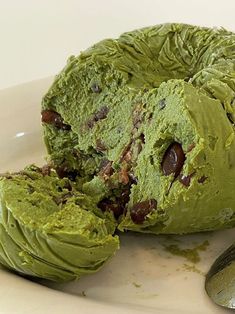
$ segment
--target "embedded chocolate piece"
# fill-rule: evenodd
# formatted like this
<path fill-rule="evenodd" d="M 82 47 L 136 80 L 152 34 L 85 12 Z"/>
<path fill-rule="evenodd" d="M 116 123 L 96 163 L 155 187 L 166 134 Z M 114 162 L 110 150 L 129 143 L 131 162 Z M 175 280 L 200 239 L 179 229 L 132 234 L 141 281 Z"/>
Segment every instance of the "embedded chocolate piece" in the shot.
<path fill-rule="evenodd" d="M 93 116 L 89 121 L 88 119 L 87 125 L 89 128 L 93 128 L 94 126 L 97 122 L 106 118 L 109 111 L 108 107 L 106 106 L 104 106 L 100 108 Z"/>
<path fill-rule="evenodd" d="M 179 174 L 183 166 L 185 159 L 185 155 L 182 148 L 181 144 L 180 144 L 176 142 L 172 144 L 171 144 L 166 151 L 163 157 L 162 166 L 162 168 L 164 175 L 169 175 L 173 173 L 174 173 L 174 177 L 177 177 Z"/>
<path fill-rule="evenodd" d="M 105 199 L 104 199 L 98 203 L 98 206 L 103 212 L 108 211 L 112 211 L 116 219 L 118 219 L 119 216 L 123 214 L 124 208 L 124 206 L 123 205 L 118 203 L 118 202 L 113 201 L 107 198 Z"/>
<path fill-rule="evenodd" d="M 146 217 L 151 211 L 157 207 L 157 202 L 155 199 L 151 199 L 141 202 L 137 203 L 132 207 L 130 212 L 131 218 L 134 223 L 139 224 L 143 223 Z"/>
<path fill-rule="evenodd" d="M 184 186 L 189 187 L 190 185 L 191 179 L 194 173 L 186 176 L 182 174 L 179 175 L 179 180 Z"/>
<path fill-rule="evenodd" d="M 201 184 L 205 182 L 208 177 L 203 175 L 202 177 L 198 179 L 198 183 L 202 183 Z"/>
<path fill-rule="evenodd" d="M 109 179 L 110 176 L 114 173 L 114 169 L 112 167 L 112 161 L 106 160 L 102 160 L 101 162 L 99 174 L 105 181 Z"/>
<path fill-rule="evenodd" d="M 43 110 L 41 114 L 41 121 L 44 123 L 54 125 L 56 128 L 64 130 L 70 130 L 71 128 L 71 126 L 67 124 L 64 123 L 62 118 L 60 114 L 52 110 Z"/>

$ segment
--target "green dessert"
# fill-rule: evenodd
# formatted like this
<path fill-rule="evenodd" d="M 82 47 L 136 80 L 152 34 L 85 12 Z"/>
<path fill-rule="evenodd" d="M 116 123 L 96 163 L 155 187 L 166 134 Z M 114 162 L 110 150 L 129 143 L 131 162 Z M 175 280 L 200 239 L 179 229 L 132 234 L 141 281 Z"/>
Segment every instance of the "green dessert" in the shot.
<path fill-rule="evenodd" d="M 17 174 L 8 174 L 0 177 L 0 262 L 7 267 L 25 275 L 40 277 L 57 281 L 71 280 L 96 271 L 114 254 L 119 245 L 118 237 L 113 235 L 117 228 L 121 231 L 129 230 L 158 234 L 179 234 L 235 227 L 235 198 L 233 194 L 235 183 L 235 35 L 223 29 L 212 29 L 180 24 L 164 24 L 123 34 L 117 39 L 109 39 L 99 42 L 78 56 L 69 58 L 67 65 L 57 77 L 42 101 L 42 121 L 50 168 L 40 169 L 33 165 Z"/>
<path fill-rule="evenodd" d="M 97 208 L 93 200 L 79 191 L 73 182 L 66 178 L 60 180 L 53 170 L 41 169 L 33 165 L 16 174 L 7 174 L 1 177 L 0 182 L 1 215 L 0 220 L 0 262 L 7 267 L 25 275 L 34 276 L 55 281 L 63 281 L 77 279 L 86 274 L 93 273 L 100 269 L 107 259 L 113 256 L 119 245 L 118 237 L 112 235 L 115 229 L 115 222 L 110 215 L 105 214 Z"/>
<path fill-rule="evenodd" d="M 45 142 L 48 150 L 50 162 L 61 177 L 67 176 L 72 177 L 81 185 L 83 192 L 95 196 L 102 211 L 113 212 L 118 221 L 120 231 L 129 230 L 156 233 L 185 233 L 225 228 L 235 226 L 235 199 L 233 195 L 235 172 L 235 130 L 234 126 L 235 116 L 235 35 L 223 29 L 212 29 L 180 24 L 163 24 L 126 33 L 115 39 L 109 39 L 99 42 L 78 56 L 69 58 L 67 65 L 57 77 L 42 102 L 42 118 Z"/>

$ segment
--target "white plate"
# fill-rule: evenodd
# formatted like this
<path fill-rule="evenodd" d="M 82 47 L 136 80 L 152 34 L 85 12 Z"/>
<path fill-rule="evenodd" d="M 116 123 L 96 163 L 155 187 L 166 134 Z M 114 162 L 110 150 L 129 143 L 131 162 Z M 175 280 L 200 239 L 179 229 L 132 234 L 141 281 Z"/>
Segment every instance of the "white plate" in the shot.
<path fill-rule="evenodd" d="M 69 313 L 90 314 L 125 313 L 188 314 L 228 313 L 223 309 L 216 306 L 210 301 L 204 290 L 204 274 L 216 257 L 228 246 L 234 241 L 234 229 L 212 233 L 177 237 L 149 236 L 126 234 L 121 236 L 121 248 L 114 258 L 97 274 L 82 278 L 80 281 L 64 284 L 44 283 L 46 282 L 36 283 L 10 273 L 5 270 L 0 270 L 0 314 L 23 314 L 27 313 L 34 314 L 62 314 Z M 40 101 L 51 81 L 51 77 L 43 80 L 33 82 L 4 90 L 0 92 L 0 172 L 20 169 L 27 164 L 34 162 L 43 165 L 45 153 L 41 137 L 40 118 Z M 175 256 L 164 250 L 164 245 L 176 244 L 182 247 L 192 248 L 206 240 L 211 244 L 205 252 L 200 252 L 201 261 L 195 265 L 182 257 Z"/>

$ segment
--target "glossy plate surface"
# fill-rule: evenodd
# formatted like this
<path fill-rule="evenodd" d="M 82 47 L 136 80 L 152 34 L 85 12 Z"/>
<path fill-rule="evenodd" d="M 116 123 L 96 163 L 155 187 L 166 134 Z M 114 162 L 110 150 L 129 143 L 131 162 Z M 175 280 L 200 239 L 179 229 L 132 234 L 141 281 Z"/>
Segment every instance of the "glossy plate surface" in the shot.
<path fill-rule="evenodd" d="M 204 275 L 216 257 L 224 251 L 234 240 L 234 230 L 227 230 L 218 232 L 184 236 L 156 236 L 133 234 L 126 234 L 121 236 L 121 248 L 114 258 L 98 273 L 89 277 L 84 277 L 80 281 L 63 284 L 30 281 L 1 269 L 0 272 L 0 314 L 23 314 L 28 313 L 39 314 L 61 314 L 68 313 L 91 314 L 122 313 L 189 314 L 208 314 L 227 313 L 229 312 L 213 304 L 207 296 L 204 290 Z M 45 152 L 41 136 L 40 117 L 40 104 L 41 98 L 53 79 L 48 78 L 0 91 L 0 173 L 9 170 L 18 170 L 30 163 L 44 164 Z M 165 246 L 175 245 L 176 248 L 187 248 L 192 249 L 208 240 L 209 245 L 205 251 L 197 250 L 201 260 L 196 264 L 184 257 L 173 255 L 166 250 Z"/>

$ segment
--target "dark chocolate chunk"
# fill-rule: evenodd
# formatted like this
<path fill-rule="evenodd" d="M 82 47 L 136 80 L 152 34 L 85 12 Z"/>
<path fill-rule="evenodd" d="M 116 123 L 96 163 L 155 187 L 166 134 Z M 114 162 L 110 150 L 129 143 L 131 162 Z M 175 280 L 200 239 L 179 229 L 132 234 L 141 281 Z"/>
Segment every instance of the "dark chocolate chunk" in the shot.
<path fill-rule="evenodd" d="M 109 179 L 110 176 L 114 173 L 114 169 L 112 167 L 112 161 L 110 161 L 106 159 L 101 161 L 99 174 L 105 181 Z"/>
<path fill-rule="evenodd" d="M 166 175 L 166 176 L 171 174 L 174 173 L 175 178 L 179 175 L 183 166 L 185 159 L 185 155 L 182 148 L 181 144 L 175 142 L 171 144 L 166 151 L 163 157 L 162 164 L 161 164 L 164 175 Z"/>
<path fill-rule="evenodd" d="M 76 177 L 78 176 L 78 171 L 76 170 L 72 170 L 74 171 L 68 171 L 66 175 L 67 178 L 72 181 L 76 181 Z"/>
<path fill-rule="evenodd" d="M 101 92 L 101 88 L 100 87 L 97 83 L 93 83 L 91 86 L 91 89 L 93 93 L 100 93 Z"/>
<path fill-rule="evenodd" d="M 137 178 L 133 173 L 129 172 L 130 183 L 133 184 L 137 185 L 136 184 L 138 183 L 138 179 Z"/>
<path fill-rule="evenodd" d="M 63 178 L 66 177 L 70 180 L 72 181 L 76 181 L 76 177 L 78 176 L 78 171 L 76 169 L 72 170 L 68 170 L 67 167 L 65 167 L 61 166 L 61 167 L 56 168 L 56 171 L 59 177 L 59 178 Z"/>
<path fill-rule="evenodd" d="M 189 187 L 190 185 L 191 179 L 194 174 L 193 172 L 192 174 L 191 174 L 187 176 L 185 176 L 182 174 L 179 175 L 179 180 L 184 186 Z"/>
<path fill-rule="evenodd" d="M 129 202 L 130 196 L 130 186 L 128 186 L 122 190 L 120 197 L 118 197 L 119 202 L 124 206 Z"/>
<path fill-rule="evenodd" d="M 97 122 L 106 118 L 109 111 L 109 108 L 106 106 L 101 107 L 96 113 L 95 113 L 91 119 L 87 121 L 87 125 L 89 128 L 93 128 L 96 122 Z"/>
<path fill-rule="evenodd" d="M 131 218 L 134 223 L 139 224 L 143 223 L 146 217 L 151 211 L 157 207 L 157 202 L 155 199 L 151 199 L 138 203 L 137 203 L 131 208 L 130 213 Z"/>
<path fill-rule="evenodd" d="M 106 198 L 102 200 L 98 203 L 98 207 L 103 211 L 112 211 L 116 219 L 118 219 L 119 216 L 126 213 L 126 205 L 129 201 L 130 197 L 130 185 L 126 185 L 122 190 L 116 190 L 115 193 L 113 189 L 114 194 L 116 194 L 116 197 L 112 197 L 112 199 Z"/>
<path fill-rule="evenodd" d="M 123 205 L 116 202 L 107 198 L 106 198 L 102 200 L 98 203 L 98 207 L 104 212 L 107 211 L 112 211 L 116 219 L 121 215 L 122 215 L 124 210 L 124 206 Z"/>
<path fill-rule="evenodd" d="M 205 180 L 209 177 L 207 177 L 203 175 L 202 177 L 198 179 L 198 183 L 202 184 L 203 182 L 204 184 Z"/>
<path fill-rule="evenodd" d="M 164 109 L 166 105 L 166 100 L 164 99 L 166 98 L 162 99 L 158 102 L 158 106 L 160 110 Z"/>
<path fill-rule="evenodd" d="M 67 124 L 64 123 L 62 118 L 60 114 L 52 110 L 45 110 L 41 112 L 41 121 L 44 123 L 50 124 L 55 126 L 56 128 L 64 130 L 71 130 L 71 126 Z"/>
<path fill-rule="evenodd" d="M 144 145 L 145 142 L 145 136 L 142 132 L 139 137 L 139 138 Z"/>
<path fill-rule="evenodd" d="M 102 106 L 104 107 L 101 107 L 97 113 L 96 113 L 94 117 L 95 117 L 95 121 L 98 121 L 106 118 L 109 111 L 108 107 L 106 106 Z"/>
<path fill-rule="evenodd" d="M 132 140 L 124 149 L 121 156 L 120 161 L 121 162 L 123 161 L 130 162 L 132 157 L 131 150 Z"/>

